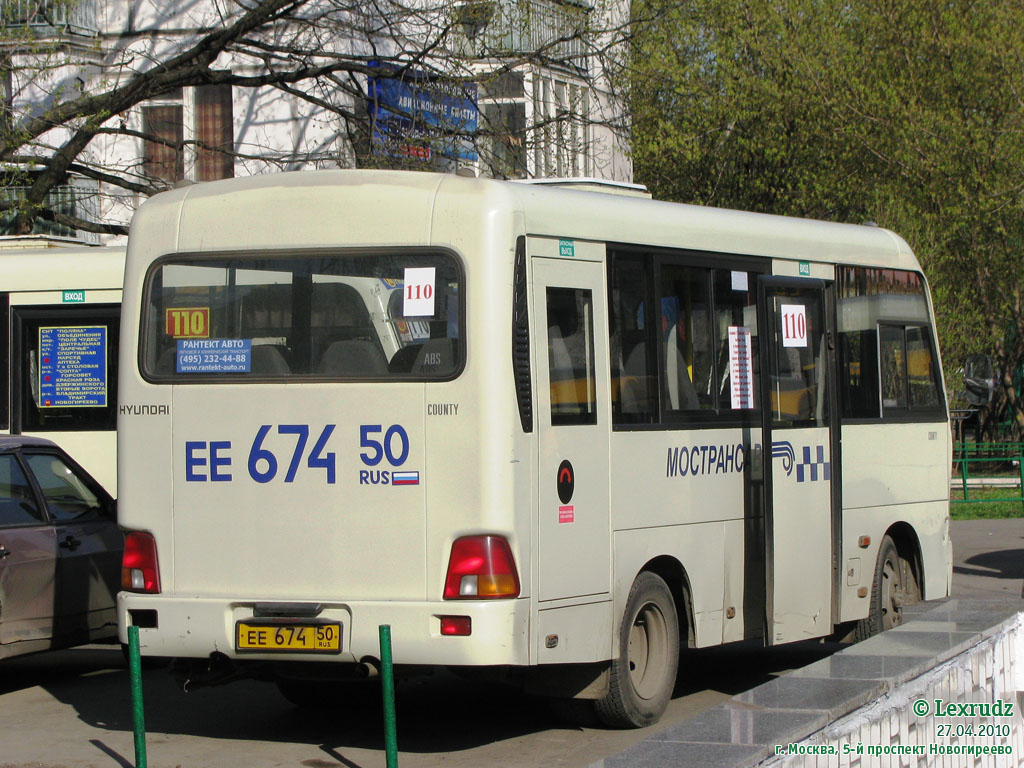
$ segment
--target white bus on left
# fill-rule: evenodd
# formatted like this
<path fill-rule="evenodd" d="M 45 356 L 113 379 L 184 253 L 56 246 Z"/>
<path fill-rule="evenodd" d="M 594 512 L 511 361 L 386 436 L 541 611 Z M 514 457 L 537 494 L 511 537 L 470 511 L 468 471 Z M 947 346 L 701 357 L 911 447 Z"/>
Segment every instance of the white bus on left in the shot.
<path fill-rule="evenodd" d="M 117 495 L 116 452 L 117 372 L 121 301 L 125 248 L 86 246 L 77 241 L 39 236 L 0 238 L 0 355 L 4 372 L 0 377 L 0 432 L 44 437 L 58 443 L 112 495 Z"/>

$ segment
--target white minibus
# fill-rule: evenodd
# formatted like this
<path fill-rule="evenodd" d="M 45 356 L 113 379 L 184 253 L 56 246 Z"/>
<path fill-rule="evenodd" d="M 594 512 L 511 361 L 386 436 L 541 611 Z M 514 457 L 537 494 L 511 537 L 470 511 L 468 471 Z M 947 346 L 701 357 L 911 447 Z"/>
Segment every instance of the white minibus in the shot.
<path fill-rule="evenodd" d="M 927 282 L 907 243 L 887 230 L 656 202 L 642 196 L 444 175 L 355 170 L 280 174 L 195 185 L 154 196 L 135 215 L 128 243 L 120 354 L 119 519 L 127 534 L 118 624 L 139 627 L 142 654 L 176 658 L 175 671 L 194 686 L 248 675 L 275 680 L 292 701 L 336 700 L 330 687 L 375 671 L 380 659 L 378 628 L 389 624 L 397 669 L 445 666 L 498 673 L 533 692 L 588 702 L 609 726 L 646 726 L 661 717 L 676 681 L 680 650 L 748 640 L 772 645 L 833 635 L 865 636 L 900 623 L 903 605 L 950 594 L 951 573 L 948 502 L 951 449 L 946 400 Z"/>
<path fill-rule="evenodd" d="M 0 354 L 6 374 L 0 377 L 0 433 L 41 436 L 57 443 L 113 495 L 117 496 L 116 467 L 117 371 L 121 297 L 125 248 L 90 246 L 69 239 L 29 236 L 0 238 Z"/>

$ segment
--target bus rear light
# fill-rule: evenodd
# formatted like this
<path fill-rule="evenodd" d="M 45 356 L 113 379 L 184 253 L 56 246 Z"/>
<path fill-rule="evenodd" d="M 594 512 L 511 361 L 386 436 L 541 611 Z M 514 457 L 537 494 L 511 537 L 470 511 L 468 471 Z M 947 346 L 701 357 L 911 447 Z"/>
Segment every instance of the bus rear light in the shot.
<path fill-rule="evenodd" d="M 471 617 L 467 616 L 442 616 L 440 619 L 440 625 L 441 635 L 446 636 L 471 636 Z"/>
<path fill-rule="evenodd" d="M 491 535 L 461 537 L 453 543 L 445 582 L 444 599 L 512 598 L 519 596 L 520 586 L 513 556 L 507 540 L 502 537 Z"/>
<path fill-rule="evenodd" d="M 156 544 L 152 534 L 140 532 L 128 532 L 125 537 L 125 544 L 122 562 L 121 588 L 125 591 L 154 594 L 160 593 L 159 571 Z"/>

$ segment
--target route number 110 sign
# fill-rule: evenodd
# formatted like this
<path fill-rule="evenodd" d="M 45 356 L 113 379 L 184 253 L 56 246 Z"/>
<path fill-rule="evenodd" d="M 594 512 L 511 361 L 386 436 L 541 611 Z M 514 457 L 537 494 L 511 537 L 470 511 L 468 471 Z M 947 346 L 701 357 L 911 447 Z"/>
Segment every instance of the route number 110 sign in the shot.
<path fill-rule="evenodd" d="M 780 305 L 783 347 L 797 347 L 804 348 L 808 347 L 806 310 L 803 305 Z"/>

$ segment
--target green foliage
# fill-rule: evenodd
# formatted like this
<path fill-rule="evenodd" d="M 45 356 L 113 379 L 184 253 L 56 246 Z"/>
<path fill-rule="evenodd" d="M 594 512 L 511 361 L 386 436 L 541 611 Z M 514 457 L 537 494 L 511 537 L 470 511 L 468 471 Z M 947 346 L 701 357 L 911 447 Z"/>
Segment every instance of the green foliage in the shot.
<path fill-rule="evenodd" d="M 962 385 L 950 375 L 968 352 L 987 352 L 1012 371 L 1024 357 L 1024 312 L 1021 247 L 1024 242 L 1024 35 L 1019 3 L 1008 0 L 888 0 L 876 3 L 851 3 L 834 0 L 779 0 L 769 3 L 716 0 L 634 0 L 635 35 L 627 90 L 633 118 L 635 176 L 660 198 L 856 223 L 873 221 L 906 237 L 922 262 L 933 289 L 951 393 Z"/>

